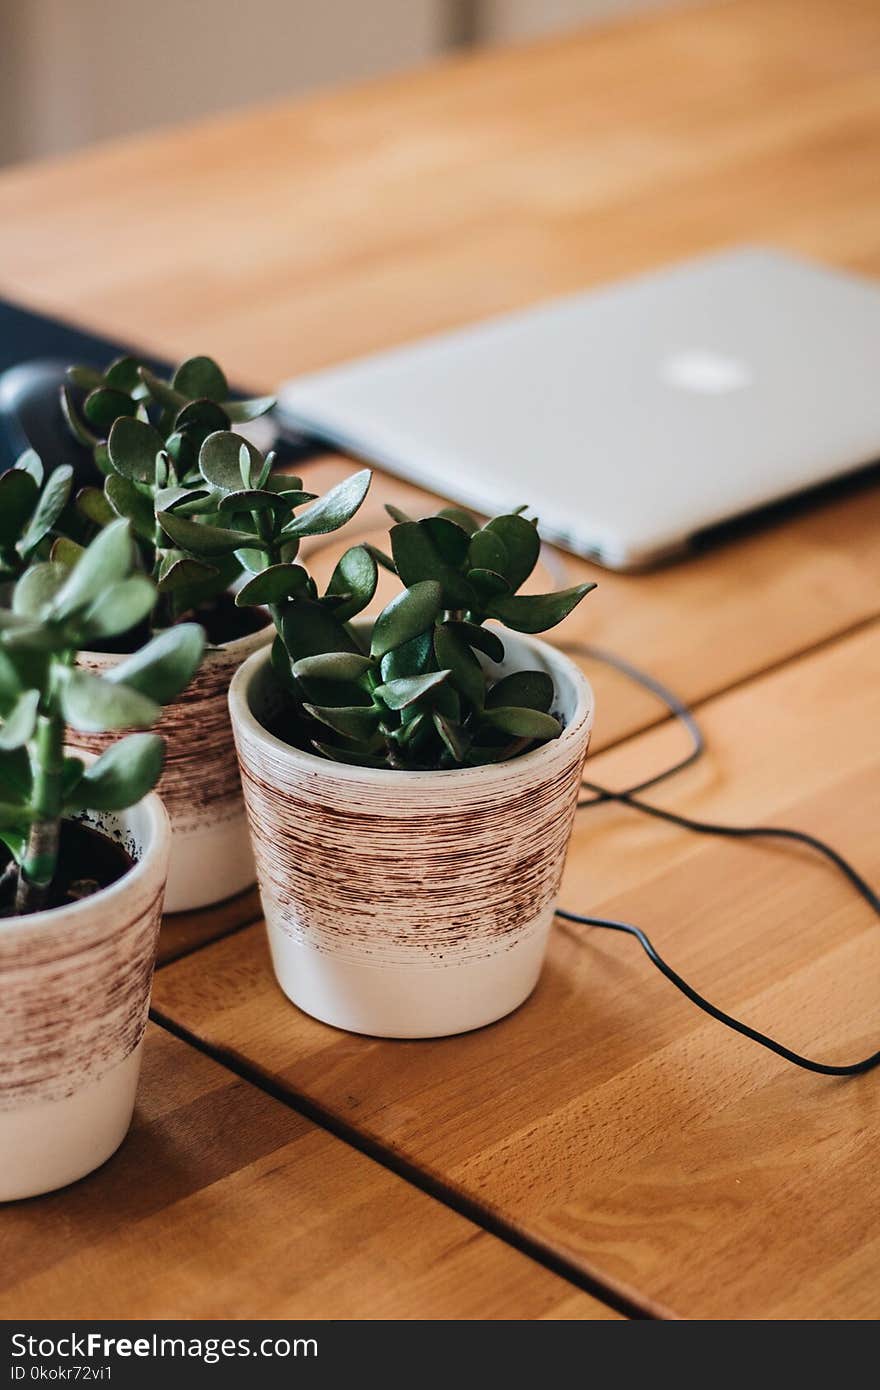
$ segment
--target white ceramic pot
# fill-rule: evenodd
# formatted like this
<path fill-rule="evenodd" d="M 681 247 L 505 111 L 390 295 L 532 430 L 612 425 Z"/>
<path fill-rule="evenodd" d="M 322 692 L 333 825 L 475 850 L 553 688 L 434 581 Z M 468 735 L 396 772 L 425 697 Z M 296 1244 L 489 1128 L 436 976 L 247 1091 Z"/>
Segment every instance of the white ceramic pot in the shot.
<path fill-rule="evenodd" d="M 251 886 L 256 878 L 228 713 L 227 696 L 231 677 L 244 660 L 267 644 L 275 631 L 270 625 L 233 641 L 206 650 L 202 665 L 182 695 L 165 709 L 155 729 L 166 739 L 166 764 L 157 789 L 168 810 L 174 835 L 166 896 L 166 912 L 195 910 L 229 898 Z M 119 654 L 82 652 L 79 664 L 100 674 L 125 659 Z M 118 735 L 70 733 L 73 746 L 99 754 Z"/>
<path fill-rule="evenodd" d="M 279 697 L 266 653 L 255 654 L 239 670 L 230 686 L 230 705 L 274 969 L 282 989 L 301 1009 L 330 1024 L 356 1032 L 387 1037 L 438 1037 L 477 1028 L 509 1013 L 531 994 L 541 969 L 563 869 L 593 717 L 593 694 L 584 676 L 568 658 L 543 642 L 502 631 L 507 660 L 494 674 L 525 668 L 546 670 L 555 681 L 556 711 L 566 724 L 562 736 L 519 758 L 491 767 L 435 772 L 406 772 L 345 766 L 293 748 L 268 732 L 261 721 L 278 709 Z"/>
<path fill-rule="evenodd" d="M 160 799 L 152 794 L 132 808 L 120 813 L 84 813 L 83 821 L 118 838 L 136 861 L 134 868 L 109 887 L 80 902 L 18 918 L 0 919 L 0 1201 L 30 1197 L 71 1183 L 101 1165 L 120 1145 L 129 1127 L 134 1104 L 171 843 L 169 820 Z"/>

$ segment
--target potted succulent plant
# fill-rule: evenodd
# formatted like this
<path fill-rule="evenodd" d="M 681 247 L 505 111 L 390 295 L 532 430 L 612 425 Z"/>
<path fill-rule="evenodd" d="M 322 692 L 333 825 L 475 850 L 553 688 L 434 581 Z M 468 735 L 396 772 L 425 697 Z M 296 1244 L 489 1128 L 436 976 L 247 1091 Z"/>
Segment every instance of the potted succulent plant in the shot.
<path fill-rule="evenodd" d="M 34 561 L 15 580 L 11 605 L 0 611 L 0 1146 L 0 1200 L 29 1196 L 71 1182 L 105 1161 L 126 1135 L 133 1104 L 170 848 L 168 819 L 159 799 L 150 793 L 162 770 L 163 740 L 155 733 L 134 733 L 113 742 L 96 760 L 87 763 L 65 748 L 68 730 L 89 734 L 150 726 L 191 679 L 203 654 L 204 634 L 196 624 L 180 624 L 154 637 L 103 676 L 76 665 L 77 654 L 90 643 L 136 630 L 155 603 L 155 584 L 133 566 L 135 554 L 127 522 L 117 521 L 100 532 L 71 568 L 57 561 Z"/>
<path fill-rule="evenodd" d="M 166 711 L 161 726 L 169 748 L 160 790 L 171 817 L 174 839 L 166 903 L 168 912 L 202 907 L 240 892 L 254 882 L 254 868 L 227 714 L 228 680 L 243 660 L 268 642 L 273 631 L 264 608 L 236 606 L 233 589 L 269 563 L 267 540 L 286 559 L 294 557 L 301 537 L 322 529 L 328 513 L 317 510 L 297 518 L 296 510 L 315 499 L 294 476 L 272 473 L 273 457 L 264 458 L 232 428 L 255 419 L 272 406 L 272 399 L 232 400 L 223 370 L 208 357 L 195 357 L 181 364 L 167 382 L 130 357 L 117 360 L 104 373 L 74 367 L 63 395 L 63 410 L 76 437 L 91 448 L 104 480 L 103 488 L 83 487 L 62 520 L 66 548 L 118 516 L 128 518 L 140 548 L 143 566 L 156 582 L 157 600 L 148 620 L 154 632 L 186 618 L 196 618 L 206 629 L 209 644 L 198 676 L 183 696 Z M 81 662 L 94 671 L 108 671 L 124 657 L 116 641 L 81 655 Z M 351 508 L 338 507 L 339 490 L 330 497 L 330 510 L 344 520 L 362 501 L 370 475 L 361 473 L 356 484 L 341 489 Z M 79 746 L 94 751 L 103 746 L 102 736 L 76 735 Z"/>
<path fill-rule="evenodd" d="M 592 724 L 593 702 L 588 683 L 570 660 L 531 635 L 559 624 L 593 586 L 587 583 L 554 594 L 520 594 L 540 552 L 537 528 L 518 511 L 482 525 L 455 508 L 416 522 L 391 508 L 391 556 L 357 545 L 343 555 L 323 597 L 297 566 L 276 565 L 253 580 L 237 601 L 272 601 L 277 633 L 272 649 L 249 657 L 231 682 L 230 706 L 274 967 L 282 990 L 305 1011 L 338 1027 L 380 1036 L 438 1036 L 472 1029 L 507 1014 L 529 995 L 541 970 Z M 395 573 L 404 587 L 372 622 L 354 619 L 372 602 L 379 563 Z"/>

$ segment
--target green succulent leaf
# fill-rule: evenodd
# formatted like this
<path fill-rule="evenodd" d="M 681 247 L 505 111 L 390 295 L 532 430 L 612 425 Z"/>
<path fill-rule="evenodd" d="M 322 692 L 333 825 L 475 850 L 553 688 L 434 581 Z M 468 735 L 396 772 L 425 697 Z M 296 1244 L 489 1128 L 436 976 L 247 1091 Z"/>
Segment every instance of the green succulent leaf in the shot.
<path fill-rule="evenodd" d="M 469 740 L 456 721 L 448 717 L 439 710 L 434 710 L 431 716 L 433 724 L 452 758 L 457 764 L 462 762 L 468 750 Z"/>
<path fill-rule="evenodd" d="M 557 738 L 562 731 L 560 723 L 553 716 L 538 710 L 513 706 L 501 706 L 491 709 L 487 708 L 484 713 L 484 720 L 493 727 L 518 738 L 523 738 L 547 740 Z"/>
<path fill-rule="evenodd" d="M 460 621 L 450 621 L 444 625 L 458 635 L 471 647 L 481 651 L 495 663 L 501 663 L 504 659 L 505 651 L 503 643 L 495 631 L 472 622 Z"/>
<path fill-rule="evenodd" d="M 331 652 L 359 652 L 358 647 L 353 636 L 328 607 L 312 599 L 297 595 L 286 605 L 282 621 L 282 638 L 292 661 Z"/>
<path fill-rule="evenodd" d="M 220 528 L 209 524 L 193 521 L 174 512 L 163 511 L 156 518 L 173 545 L 196 556 L 212 557 L 227 554 L 244 547 L 259 549 L 265 548 L 263 544 L 254 534 L 238 530 Z"/>
<path fill-rule="evenodd" d="M 13 655 L 0 644 L 0 716 L 5 718 L 15 705 L 23 689 L 28 687 L 29 682 L 23 680 L 19 667 L 13 659 Z M 0 782 L 0 796 L 3 796 L 2 785 Z"/>
<path fill-rule="evenodd" d="M 394 504 L 386 503 L 384 508 L 386 512 L 395 523 L 402 524 L 411 523 L 413 519 Z"/>
<path fill-rule="evenodd" d="M 461 508 L 455 507 L 445 507 L 438 512 L 438 516 L 449 519 L 454 522 L 470 536 L 478 529 L 479 523 L 471 513 Z"/>
<path fill-rule="evenodd" d="M 529 633 L 543 632 L 559 624 L 596 585 L 592 583 L 585 583 L 554 593 L 539 595 L 509 595 L 493 598 L 489 606 L 489 613 L 514 631 Z"/>
<path fill-rule="evenodd" d="M 498 537 L 503 543 L 507 558 L 503 565 L 489 565 L 489 569 L 496 569 L 507 579 L 514 591 L 518 590 L 533 571 L 540 553 L 540 539 L 536 526 L 518 514 L 512 513 L 493 518 L 487 525 L 485 531 Z"/>
<path fill-rule="evenodd" d="M 28 829 L 27 819 L 23 814 L 21 807 L 0 802 L 0 840 L 7 846 L 17 863 L 21 863 L 26 850 Z"/>
<path fill-rule="evenodd" d="M 447 623 L 436 626 L 434 633 L 434 648 L 438 665 L 451 671 L 452 680 L 459 693 L 477 710 L 482 708 L 485 692 L 485 677 L 482 667 L 467 642 L 454 627 Z"/>
<path fill-rule="evenodd" d="M 502 576 L 494 571 L 482 569 L 473 569 L 468 572 L 468 579 L 472 586 L 476 596 L 476 606 L 494 612 L 491 606 L 495 599 L 510 593 L 511 587 L 508 581 Z"/>
<path fill-rule="evenodd" d="M 198 669 L 204 652 L 205 636 L 203 629 L 196 623 L 180 623 L 157 634 L 146 645 L 113 668 L 106 676 L 106 682 L 123 686 L 162 705 L 174 700 L 188 685 Z"/>
<path fill-rule="evenodd" d="M 122 417 L 113 424 L 107 442 L 109 460 L 116 473 L 132 482 L 154 483 L 156 474 L 156 459 L 158 454 L 164 451 L 164 440 L 153 426 L 142 420 Z"/>
<path fill-rule="evenodd" d="M 59 536 L 53 542 L 49 556 L 50 560 L 63 566 L 67 569 L 71 569 L 83 555 L 85 547 L 65 536 Z"/>
<path fill-rule="evenodd" d="M 441 610 L 443 599 L 443 591 L 439 583 L 431 580 L 416 583 L 397 596 L 385 607 L 374 625 L 371 642 L 371 655 L 380 657 L 432 627 Z"/>
<path fill-rule="evenodd" d="M 490 529 L 477 530 L 470 539 L 468 557 L 470 569 L 493 571 L 505 577 L 508 558 L 507 550 L 501 538 Z"/>
<path fill-rule="evenodd" d="M 486 709 L 508 706 L 520 706 L 544 712 L 549 711 L 554 698 L 554 685 L 551 677 L 545 672 L 537 670 L 520 670 L 500 679 L 491 689 L 486 700 Z"/>
<path fill-rule="evenodd" d="M 139 391 L 141 387 L 140 364 L 131 356 L 124 355 L 116 358 L 107 369 L 102 382 L 107 386 L 130 395 Z"/>
<path fill-rule="evenodd" d="M 433 629 L 429 627 L 426 631 L 390 650 L 381 658 L 380 669 L 382 680 L 388 681 L 402 677 L 419 675 L 431 669 L 433 658 Z"/>
<path fill-rule="evenodd" d="M 106 376 L 98 370 L 87 366 L 72 366 L 67 368 L 66 375 L 68 382 L 81 390 L 90 391 L 106 383 Z"/>
<path fill-rule="evenodd" d="M 136 627 L 149 615 L 155 603 L 157 586 L 144 574 L 134 574 L 110 586 L 90 605 L 80 620 L 81 639 L 88 641 L 101 640 L 119 635 Z"/>
<path fill-rule="evenodd" d="M 256 511 L 271 511 L 283 515 L 291 509 L 291 504 L 285 495 L 263 490 L 241 488 L 237 491 L 226 492 L 220 500 L 218 508 L 220 513 L 244 513 Z M 304 500 L 309 500 L 313 494 L 296 494 Z"/>
<path fill-rule="evenodd" d="M 216 511 L 218 506 L 215 494 L 207 488 L 191 488 L 181 485 L 174 484 L 157 489 L 154 494 L 155 512 L 177 510 L 185 514 Z"/>
<path fill-rule="evenodd" d="M 59 619 L 64 619 L 88 606 L 112 585 L 127 577 L 131 566 L 132 546 L 129 526 L 125 520 L 116 520 L 100 531 L 85 550 L 56 595 L 53 606 L 54 615 Z"/>
<path fill-rule="evenodd" d="M 101 437 L 106 438 L 115 421 L 122 417 L 134 417 L 137 412 L 137 403 L 127 393 L 105 386 L 99 386 L 87 396 L 83 406 L 83 412 L 88 422 L 98 433 Z"/>
<path fill-rule="evenodd" d="M 98 437 L 84 425 L 78 414 L 69 386 L 64 384 L 61 391 L 60 400 L 62 412 L 66 423 L 71 432 L 80 444 L 89 449 L 93 449 L 99 442 Z"/>
<path fill-rule="evenodd" d="M 355 514 L 366 496 L 371 480 L 371 470 L 364 469 L 339 483 L 320 498 L 304 513 L 289 523 L 282 531 L 282 535 L 300 537 L 331 533 L 340 528 Z"/>
<path fill-rule="evenodd" d="M 272 409 L 277 402 L 274 396 L 265 396 L 240 401 L 224 400 L 223 407 L 228 417 L 232 423 L 247 423 L 262 416 Z"/>
<path fill-rule="evenodd" d="M 350 548 L 342 555 L 333 572 L 327 590 L 328 594 L 348 595 L 347 600 L 335 609 L 336 617 L 342 621 L 348 621 L 367 607 L 374 597 L 378 580 L 378 568 L 375 558 L 365 546 L 359 545 Z"/>
<path fill-rule="evenodd" d="M 439 515 L 423 519 L 418 524 L 429 536 L 442 560 L 459 570 L 463 566 L 468 557 L 470 541 L 468 532 L 450 518 Z"/>
<path fill-rule="evenodd" d="M 219 575 L 216 567 L 206 562 L 196 560 L 190 557 L 170 558 L 170 563 L 161 571 L 158 583 L 159 591 L 165 593 L 179 593 L 188 589 L 208 583 Z"/>
<path fill-rule="evenodd" d="M 248 606 L 280 603 L 291 595 L 306 593 L 309 577 L 307 571 L 301 566 L 291 563 L 270 565 L 245 583 L 236 595 L 235 603 L 239 606 Z"/>
<path fill-rule="evenodd" d="M 48 535 L 59 520 L 68 502 L 72 488 L 73 470 L 69 465 L 59 465 L 52 472 L 46 481 L 24 534 L 18 544 L 19 553 L 26 558 L 30 557 L 43 539 Z"/>
<path fill-rule="evenodd" d="M 0 761 L 0 799 L 7 803 L 15 803 L 22 807 L 29 802 L 32 792 L 32 772 L 30 760 L 26 749 L 22 747 L 18 749 L 6 751 Z"/>
<path fill-rule="evenodd" d="M 418 676 L 397 678 L 376 687 L 375 693 L 391 710 L 402 710 L 422 698 L 449 679 L 451 674 L 450 670 L 441 670 Z"/>
<path fill-rule="evenodd" d="M 357 742 L 369 742 L 378 729 L 380 718 L 380 711 L 373 707 L 354 706 L 346 707 L 324 707 L 305 703 L 303 707 L 308 714 L 317 719 L 338 733 Z"/>
<path fill-rule="evenodd" d="M 238 492 L 242 487 L 241 451 L 244 447 L 250 457 L 250 477 L 258 476 L 262 468 L 263 459 L 259 450 L 240 436 L 225 428 L 209 434 L 202 444 L 199 454 L 198 466 L 203 478 L 214 486 L 226 491 Z"/>
<path fill-rule="evenodd" d="M 363 546 L 374 559 L 378 565 L 396 576 L 397 572 L 393 559 L 379 548 L 368 542 L 364 542 Z"/>
<path fill-rule="evenodd" d="M 300 680 L 328 680 L 344 682 L 356 682 L 374 665 L 370 658 L 353 652 L 328 652 L 318 655 L 302 658 L 292 664 L 293 674 Z"/>
<path fill-rule="evenodd" d="M 441 585 L 443 607 L 454 609 L 474 607 L 474 591 L 456 568 L 443 558 L 426 526 L 419 522 L 403 522 L 394 526 L 390 533 L 394 564 L 403 583 L 411 587 L 422 581 L 435 581 Z"/>
<path fill-rule="evenodd" d="M 224 403 L 229 393 L 229 387 L 223 372 L 217 363 L 207 356 L 197 356 L 187 360 L 178 367 L 172 379 L 172 387 L 187 399 L 207 398 L 214 402 Z"/>
<path fill-rule="evenodd" d="M 0 475 L 0 548 L 15 545 L 35 507 L 39 494 L 39 487 L 31 473 L 16 466 Z"/>
<path fill-rule="evenodd" d="M 339 763 L 370 768 L 387 768 L 387 761 L 383 756 L 363 752 L 358 750 L 343 748 L 316 740 L 312 740 L 312 747 L 325 758 Z"/>
<path fill-rule="evenodd" d="M 3 629 L 3 641 L 7 651 L 12 651 L 16 657 L 27 654 L 43 654 L 63 650 L 67 644 L 66 637 L 62 629 L 57 624 L 50 624 L 38 619 L 30 620 L 12 615 L 0 614 L 0 629 Z"/>
<path fill-rule="evenodd" d="M 138 373 L 150 396 L 155 402 L 176 415 L 186 402 L 186 396 L 156 375 L 146 367 L 141 366 Z"/>
<path fill-rule="evenodd" d="M 472 744 L 468 750 L 464 760 L 467 766 L 479 766 L 494 765 L 510 760 L 526 750 L 534 739 L 522 737 L 513 739 L 503 744 L 484 745 L 480 744 Z"/>
<path fill-rule="evenodd" d="M 126 728 L 150 726 L 159 717 L 160 705 L 130 686 L 116 683 L 79 668 L 74 668 L 68 673 L 61 690 L 61 709 L 66 720 L 76 731 L 93 733 Z"/>
<path fill-rule="evenodd" d="M 228 431 L 229 419 L 222 407 L 210 399 L 200 398 L 188 402 L 181 408 L 174 420 L 175 433 L 195 434 L 201 443 L 214 432 Z"/>
<path fill-rule="evenodd" d="M 14 465 L 15 469 L 26 473 L 33 478 L 38 487 L 42 486 L 44 479 L 44 467 L 40 457 L 33 448 L 28 448 L 18 457 Z"/>
<path fill-rule="evenodd" d="M 36 726 L 40 694 L 37 689 L 30 689 L 22 692 L 13 708 L 0 726 L 0 750 L 8 751 L 23 747 L 33 736 Z"/>
<path fill-rule="evenodd" d="M 263 489 L 281 493 L 288 492 L 297 492 L 301 490 L 303 485 L 301 477 L 279 471 L 266 477 L 259 485 Z"/>
<path fill-rule="evenodd" d="M 262 573 L 271 566 L 268 555 L 261 551 L 246 546 L 236 549 L 235 556 L 236 560 L 244 570 L 253 575 Z M 281 557 L 278 562 L 284 564 L 291 563 L 295 557 L 296 550 L 291 554 L 286 553 L 282 550 Z"/>
<path fill-rule="evenodd" d="M 46 609 L 53 605 L 59 592 L 68 579 L 69 572 L 66 567 L 56 562 L 46 561 L 31 566 L 21 577 L 15 585 L 12 598 L 12 613 L 18 617 L 36 619 L 42 617 Z"/>
<path fill-rule="evenodd" d="M 128 808 L 139 801 L 153 789 L 160 777 L 164 760 L 165 749 L 163 737 L 154 733 L 135 733 L 122 738 L 113 744 L 93 763 L 87 766 L 67 795 L 65 808 L 67 812 L 83 809 L 102 811 L 115 811 Z"/>
<path fill-rule="evenodd" d="M 131 523 L 132 531 L 142 540 L 152 542 L 155 535 L 155 515 L 152 499 L 132 481 L 119 475 L 110 473 L 105 482 L 105 496 L 113 512 L 119 517 L 127 520 Z"/>
<path fill-rule="evenodd" d="M 116 513 L 101 489 L 93 487 L 84 487 L 76 493 L 75 503 L 77 511 L 88 520 L 101 527 L 113 521 Z"/>

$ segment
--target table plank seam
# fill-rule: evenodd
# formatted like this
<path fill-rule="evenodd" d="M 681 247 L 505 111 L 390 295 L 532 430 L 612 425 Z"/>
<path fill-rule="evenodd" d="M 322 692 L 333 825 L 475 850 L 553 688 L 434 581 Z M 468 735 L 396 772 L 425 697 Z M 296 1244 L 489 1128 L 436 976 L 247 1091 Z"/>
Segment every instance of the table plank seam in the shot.
<path fill-rule="evenodd" d="M 677 1319 L 674 1313 L 585 1271 L 537 1238 L 531 1237 L 430 1174 L 419 1169 L 415 1163 L 348 1125 L 333 1113 L 292 1088 L 288 1090 L 232 1050 L 208 1043 L 154 1007 L 150 1010 L 151 1021 L 241 1079 L 257 1088 L 471 1222 L 480 1229 L 505 1243 L 630 1320 Z"/>

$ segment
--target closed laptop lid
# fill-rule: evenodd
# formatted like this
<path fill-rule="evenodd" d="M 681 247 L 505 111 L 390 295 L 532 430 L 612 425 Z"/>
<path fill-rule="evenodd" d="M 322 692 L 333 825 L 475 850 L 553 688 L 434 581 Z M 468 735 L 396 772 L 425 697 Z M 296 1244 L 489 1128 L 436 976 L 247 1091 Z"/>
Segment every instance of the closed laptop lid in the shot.
<path fill-rule="evenodd" d="M 682 546 L 694 533 L 880 457 L 880 289 L 869 281 L 764 248 L 740 248 L 511 314 L 289 382 L 280 390 L 280 408 L 290 423 L 456 500 L 490 513 L 529 503 L 540 516 L 542 533 L 578 552 L 621 567 L 645 564 Z"/>

